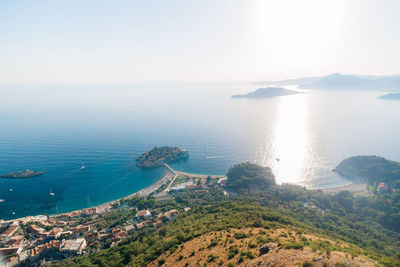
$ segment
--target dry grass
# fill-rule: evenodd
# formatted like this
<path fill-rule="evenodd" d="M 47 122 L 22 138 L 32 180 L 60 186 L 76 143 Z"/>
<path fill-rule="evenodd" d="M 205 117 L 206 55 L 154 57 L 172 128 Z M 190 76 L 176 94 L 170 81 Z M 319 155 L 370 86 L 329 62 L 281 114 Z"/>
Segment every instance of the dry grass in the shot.
<path fill-rule="evenodd" d="M 286 229 L 268 230 L 257 228 L 248 228 L 246 229 L 232 229 L 228 231 L 212 232 L 199 237 L 187 242 L 172 253 L 168 251 L 162 255 L 155 261 L 149 264 L 149 266 L 158 266 L 161 259 L 166 260 L 161 266 L 228 266 L 229 262 L 233 266 L 300 266 L 307 261 L 311 262 L 316 266 L 323 266 L 324 263 L 329 266 L 333 266 L 337 263 L 344 263 L 350 266 L 357 266 L 374 267 L 377 263 L 363 256 L 353 256 L 347 253 L 337 251 L 327 252 L 320 250 L 307 247 L 296 249 L 286 249 L 281 246 L 276 248 L 265 255 L 259 256 L 259 249 L 264 243 L 269 242 L 285 241 L 292 242 L 300 241 L 306 238 L 310 241 L 325 241 L 342 248 L 349 247 L 346 243 L 329 240 L 325 238 L 309 234 L 300 234 Z"/>

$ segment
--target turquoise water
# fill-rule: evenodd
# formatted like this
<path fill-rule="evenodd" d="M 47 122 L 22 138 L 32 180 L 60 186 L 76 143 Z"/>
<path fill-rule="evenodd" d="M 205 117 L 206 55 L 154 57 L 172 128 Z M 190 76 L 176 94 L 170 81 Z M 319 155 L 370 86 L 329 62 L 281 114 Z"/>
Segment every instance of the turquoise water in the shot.
<path fill-rule="evenodd" d="M 231 99 L 230 95 L 249 91 L 258 87 L 251 84 L 151 84 L 130 86 L 84 87 L 51 87 L 1 88 L 0 93 L 0 174 L 27 168 L 46 172 L 43 176 L 21 180 L 0 179 L 0 199 L 6 200 L 0 204 L 0 219 L 8 219 L 29 215 L 64 212 L 99 204 L 131 194 L 153 183 L 163 175 L 163 169 L 142 170 L 135 167 L 134 157 L 156 145 L 174 145 L 187 148 L 191 154 L 188 160 L 171 165 L 178 170 L 203 174 L 223 174 L 236 162 L 249 161 L 272 167 L 278 182 L 291 182 L 314 188 L 341 186 L 349 182 L 330 171 L 344 158 L 360 154 L 376 154 L 395 160 L 400 160 L 400 102 L 375 99 L 381 93 L 371 92 L 323 92 L 309 91 L 305 94 L 261 100 L 253 99 Z M 82 163 L 87 167 L 80 171 Z"/>

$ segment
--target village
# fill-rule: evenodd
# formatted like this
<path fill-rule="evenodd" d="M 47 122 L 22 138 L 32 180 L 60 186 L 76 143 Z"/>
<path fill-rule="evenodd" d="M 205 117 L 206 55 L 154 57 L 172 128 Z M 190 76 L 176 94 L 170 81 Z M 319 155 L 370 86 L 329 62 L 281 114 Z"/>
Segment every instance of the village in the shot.
<path fill-rule="evenodd" d="M 44 215 L 30 216 L 8 221 L 0 220 L 0 262 L 8 267 L 22 265 L 39 261 L 43 263 L 47 261 L 61 260 L 69 257 L 93 253 L 106 246 L 113 246 L 127 238 L 136 231 L 141 231 L 145 228 L 157 229 L 179 216 L 180 212 L 189 212 L 191 207 L 185 207 L 180 210 L 174 209 L 163 211 L 156 209 L 139 209 L 125 204 L 134 197 L 140 198 L 144 195 L 135 195 L 116 201 L 98 206 L 52 216 Z M 211 188 L 221 188 L 226 182 L 226 177 L 196 176 L 188 176 L 174 173 L 173 177 L 163 186 L 151 192 L 151 196 L 158 200 L 164 200 L 170 198 L 170 194 L 177 191 L 187 190 L 197 195 L 208 193 Z M 102 227 L 103 217 L 111 212 L 123 212 L 129 215 L 128 219 L 116 225 Z"/>

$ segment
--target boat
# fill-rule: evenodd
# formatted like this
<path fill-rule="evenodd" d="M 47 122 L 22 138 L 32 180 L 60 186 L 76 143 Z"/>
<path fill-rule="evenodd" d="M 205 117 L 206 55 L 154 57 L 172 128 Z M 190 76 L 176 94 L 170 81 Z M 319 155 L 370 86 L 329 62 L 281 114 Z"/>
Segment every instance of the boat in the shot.
<path fill-rule="evenodd" d="M 12 192 L 13 190 L 14 189 L 10 188 L 9 191 Z"/>
<path fill-rule="evenodd" d="M 13 215 L 15 215 L 15 212 L 12 212 Z"/>
<path fill-rule="evenodd" d="M 49 195 L 52 196 L 54 196 L 56 194 L 50 191 Z"/>
<path fill-rule="evenodd" d="M 81 168 L 80 169 L 80 170 L 84 170 L 86 167 L 82 164 Z"/>
<path fill-rule="evenodd" d="M 1 203 L 6 201 L 4 199 L 0 199 L 0 203 Z"/>

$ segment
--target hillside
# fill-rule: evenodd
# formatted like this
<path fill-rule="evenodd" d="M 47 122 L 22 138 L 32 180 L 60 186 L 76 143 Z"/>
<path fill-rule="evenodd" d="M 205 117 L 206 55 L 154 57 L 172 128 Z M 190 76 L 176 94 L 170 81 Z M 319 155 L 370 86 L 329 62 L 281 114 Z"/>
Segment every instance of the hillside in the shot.
<path fill-rule="evenodd" d="M 87 251 L 88 255 L 80 257 L 71 257 L 63 261 L 52 263 L 53 266 L 203 266 L 213 266 L 221 264 L 225 266 L 255 266 L 272 263 L 276 266 L 323 266 L 358 266 L 374 266 L 376 261 L 380 265 L 391 267 L 400 266 L 400 245 L 399 204 L 397 191 L 363 196 L 356 196 L 346 190 L 335 194 L 325 194 L 319 190 L 308 190 L 303 187 L 289 184 L 274 185 L 270 169 L 249 163 L 234 165 L 227 176 L 232 178 L 232 172 L 239 181 L 243 178 L 255 181 L 271 178 L 263 189 L 250 187 L 244 190 L 230 191 L 229 182 L 225 188 L 210 186 L 206 182 L 202 190 L 194 190 L 187 189 L 171 192 L 165 198 L 159 199 L 152 195 L 145 198 L 134 198 L 123 201 L 110 212 L 95 218 L 86 218 L 79 222 L 89 224 L 107 233 L 133 223 L 142 227 L 131 230 L 125 239 L 114 242 L 110 240 L 96 240 Z M 133 218 L 138 210 L 148 209 L 150 216 L 145 219 Z M 178 215 L 172 219 L 160 221 L 166 212 L 174 209 Z M 266 244 L 274 249 L 264 255 L 259 255 L 260 248 Z"/>
<path fill-rule="evenodd" d="M 149 264 L 150 267 L 155 267 L 160 265 L 168 267 L 179 266 L 274 266 L 301 266 L 308 263 L 318 265 L 323 265 L 334 266 L 337 264 L 344 264 L 354 266 L 374 267 L 378 263 L 362 255 L 356 255 L 354 247 L 346 243 L 329 239 L 311 234 L 302 233 L 286 229 L 268 229 L 251 227 L 242 229 L 232 229 L 208 233 L 184 243 L 173 252 L 164 253 L 156 260 Z M 358 254 L 362 251 L 358 249 Z"/>

